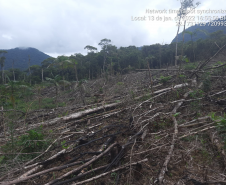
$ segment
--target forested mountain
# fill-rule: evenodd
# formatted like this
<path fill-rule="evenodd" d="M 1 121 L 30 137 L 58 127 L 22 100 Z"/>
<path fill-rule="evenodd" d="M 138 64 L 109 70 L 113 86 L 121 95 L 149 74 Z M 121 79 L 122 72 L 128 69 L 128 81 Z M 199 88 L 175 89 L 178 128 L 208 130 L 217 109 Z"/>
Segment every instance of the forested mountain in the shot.
<path fill-rule="evenodd" d="M 205 24 L 197 24 L 193 26 L 189 27 L 185 30 L 186 32 L 184 36 L 184 41 L 187 42 L 191 41 L 191 39 L 193 39 L 193 41 L 195 41 L 199 39 L 205 39 L 210 37 L 214 37 L 213 32 L 216 32 L 222 30 L 222 33 L 226 34 L 226 26 L 225 22 L 226 18 L 225 16 L 225 20 L 221 20 L 219 19 L 212 22 L 208 22 L 204 25 Z M 178 34 L 178 42 L 183 41 L 183 26 L 181 26 L 180 31 L 181 33 Z M 171 43 L 176 42 L 176 36 L 172 41 L 173 42 Z M 203 22 L 202 20 L 201 22 Z M 191 37 L 192 35 L 192 38 Z"/>
<path fill-rule="evenodd" d="M 81 81 L 85 79 L 92 79 L 112 75 L 124 74 L 132 70 L 147 68 L 147 64 L 149 64 L 150 68 L 161 68 L 172 65 L 175 65 L 175 51 L 176 43 L 162 45 L 158 43 L 152 45 L 148 45 L 140 47 L 132 46 L 118 48 L 111 44 L 111 39 L 102 39 L 99 44 L 101 47 L 101 51 L 97 52 L 94 46 L 87 45 L 84 49 L 88 49 L 88 54 L 83 56 L 80 52 L 70 56 L 59 56 L 56 58 L 51 57 L 33 48 L 24 49 L 16 48 L 8 51 L 8 53 L 2 53 L 0 59 L 1 75 L 0 80 L 3 84 L 9 80 L 14 80 L 28 82 L 32 84 L 40 83 L 44 81 L 48 78 L 60 80 L 75 81 Z M 218 31 L 211 33 L 207 39 L 200 39 L 196 41 L 189 41 L 184 44 L 181 42 L 178 43 L 178 55 L 186 56 L 186 61 L 194 62 L 197 61 L 205 60 L 211 56 L 221 47 L 226 43 L 226 35 L 223 31 L 219 30 Z M 13 58 L 15 62 L 14 68 L 12 69 Z M 30 57 L 30 65 L 28 65 L 29 60 L 28 54 Z M 17 68 L 23 69 L 21 70 L 15 68 Z"/>
<path fill-rule="evenodd" d="M 5 64 L 4 68 L 7 70 L 12 68 L 12 64 L 14 60 L 14 68 L 17 68 L 23 70 L 27 69 L 28 67 L 29 57 L 30 59 L 30 65 L 41 65 L 41 62 L 47 58 L 51 57 L 50 56 L 42 52 L 37 49 L 29 47 L 28 48 L 22 47 L 17 47 L 17 48 L 6 50 L 4 50 L 8 52 L 0 55 L 3 56 L 7 59 L 5 59 Z"/>

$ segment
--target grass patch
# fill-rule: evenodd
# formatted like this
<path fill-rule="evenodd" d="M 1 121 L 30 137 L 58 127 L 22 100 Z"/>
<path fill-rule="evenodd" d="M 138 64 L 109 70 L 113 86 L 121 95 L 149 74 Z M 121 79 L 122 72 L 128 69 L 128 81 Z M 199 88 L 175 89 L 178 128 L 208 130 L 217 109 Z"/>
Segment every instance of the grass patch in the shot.
<path fill-rule="evenodd" d="M 5 155 L 3 154 L 0 159 L 0 165 L 2 165 L 6 163 L 14 158 L 18 155 L 18 156 L 17 159 L 24 161 L 29 160 L 39 155 L 39 153 L 33 153 L 36 152 L 41 152 L 45 150 L 49 145 L 50 144 L 50 140 L 44 140 L 45 136 L 42 127 L 40 127 L 36 129 L 27 131 L 27 133 L 17 138 L 14 137 L 14 130 L 12 122 L 9 126 L 10 128 L 10 135 L 9 140 L 5 145 L 1 146 L 1 151 L 4 153 L 10 153 L 10 155 Z M 20 153 L 26 153 L 26 155 L 19 155 L 17 154 Z"/>

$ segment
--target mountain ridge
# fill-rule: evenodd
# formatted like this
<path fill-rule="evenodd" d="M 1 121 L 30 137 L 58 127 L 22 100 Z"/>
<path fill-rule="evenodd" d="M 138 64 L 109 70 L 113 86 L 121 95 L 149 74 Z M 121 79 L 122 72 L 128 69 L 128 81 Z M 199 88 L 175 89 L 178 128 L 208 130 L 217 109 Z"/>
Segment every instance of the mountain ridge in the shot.
<path fill-rule="evenodd" d="M 221 30 L 222 30 L 225 35 L 226 33 L 226 15 L 224 18 L 225 20 L 223 21 L 220 19 L 215 20 L 210 22 L 208 22 L 204 25 L 205 24 L 196 24 L 193 26 L 186 28 L 185 31 L 196 32 L 196 35 L 193 35 L 193 41 L 197 41 L 199 39 L 205 39 L 209 38 L 209 35 L 214 32 Z M 184 38 L 184 42 L 188 42 L 191 41 L 191 36 L 188 34 L 184 34 Z M 178 42 L 179 42 L 183 41 L 183 31 L 178 34 Z M 219 26 L 215 24 L 221 23 L 222 22 L 224 23 L 223 27 L 221 24 Z M 176 35 L 175 37 L 171 43 L 176 42 Z M 197 32 L 197 27 L 200 30 L 198 31 Z M 181 29 L 183 30 L 183 26 Z M 204 26 L 199 26 L 202 25 Z M 216 26 L 213 26 L 214 25 Z"/>
<path fill-rule="evenodd" d="M 30 66 L 34 65 L 38 65 L 40 66 L 42 61 L 52 56 L 50 56 L 39 50 L 35 48 L 29 47 L 15 47 L 17 48 L 7 49 L 0 49 L 8 52 L 4 54 L 1 54 L 0 56 L 5 56 L 5 64 L 4 69 L 7 70 L 13 67 L 12 66 L 13 60 L 14 62 L 14 68 L 18 68 L 19 69 L 24 70 L 28 68 L 29 59 L 30 57 Z"/>

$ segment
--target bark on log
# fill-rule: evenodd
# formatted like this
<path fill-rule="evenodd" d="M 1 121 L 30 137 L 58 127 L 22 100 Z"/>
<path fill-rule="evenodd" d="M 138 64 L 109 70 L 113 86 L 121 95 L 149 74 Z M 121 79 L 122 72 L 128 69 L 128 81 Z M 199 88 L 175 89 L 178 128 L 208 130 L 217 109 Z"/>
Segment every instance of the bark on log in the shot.
<path fill-rule="evenodd" d="M 102 106 L 95 108 L 82 111 L 66 116 L 59 118 L 52 119 L 52 120 L 39 123 L 35 124 L 29 126 L 28 130 L 31 129 L 35 128 L 42 125 L 45 126 L 49 126 L 57 123 L 62 121 L 64 122 L 69 121 L 75 119 L 77 119 L 89 114 L 94 113 L 100 110 L 108 108 L 114 107 L 121 104 L 122 103 L 113 103 L 111 104 Z M 18 128 L 20 129 L 16 129 L 16 131 L 22 131 L 26 128 Z"/>

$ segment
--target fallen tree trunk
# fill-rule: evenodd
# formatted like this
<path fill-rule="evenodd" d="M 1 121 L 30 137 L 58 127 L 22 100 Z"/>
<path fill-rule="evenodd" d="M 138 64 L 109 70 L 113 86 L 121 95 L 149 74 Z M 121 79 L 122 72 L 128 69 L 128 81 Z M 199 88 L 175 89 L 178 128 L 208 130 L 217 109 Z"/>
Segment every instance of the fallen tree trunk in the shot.
<path fill-rule="evenodd" d="M 77 119 L 89 114 L 94 113 L 105 108 L 105 109 L 108 108 L 114 107 L 122 103 L 113 103 L 111 104 L 102 106 L 95 108 L 82 111 L 66 116 L 60 118 L 56 118 L 50 121 L 41 122 L 36 124 L 30 125 L 28 129 L 28 130 L 31 129 L 35 128 L 42 125 L 43 126 L 49 126 L 57 123 L 62 121 L 65 122 L 75 119 Z M 23 127 L 19 129 L 16 129 L 16 131 L 23 131 L 24 128 Z"/>
<path fill-rule="evenodd" d="M 114 103 L 112 104 L 106 105 L 91 109 L 90 109 L 76 113 L 72 114 L 68 116 L 67 116 L 60 118 L 64 121 L 68 121 L 74 119 L 80 118 L 84 116 L 85 115 L 96 112 L 103 109 L 114 107 L 122 103 Z"/>
<path fill-rule="evenodd" d="M 71 120 L 80 118 L 84 116 L 107 108 L 111 108 L 117 106 L 121 104 L 121 102 L 117 103 L 114 103 L 107 105 L 102 106 L 90 109 L 82 111 L 59 118 L 55 118 L 49 121 L 42 122 L 38 123 L 28 126 L 27 130 L 29 130 L 37 127 L 42 125 L 43 126 L 48 126 L 53 125 L 59 122 L 67 122 Z M 185 83 L 176 85 L 172 88 L 167 88 L 153 92 L 153 94 L 158 94 L 166 91 L 170 91 L 170 90 L 179 88 L 183 87 L 188 86 L 188 83 Z M 23 130 L 25 129 L 23 126 L 22 128 L 16 129 L 15 130 L 19 132 L 25 131 Z M 135 98 L 136 99 L 138 99 L 144 96 L 140 96 Z"/>

